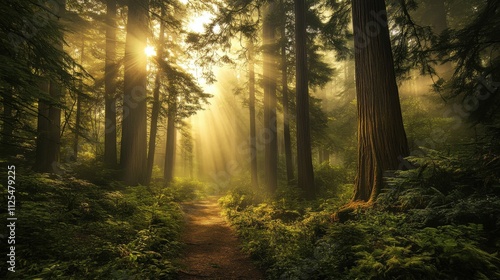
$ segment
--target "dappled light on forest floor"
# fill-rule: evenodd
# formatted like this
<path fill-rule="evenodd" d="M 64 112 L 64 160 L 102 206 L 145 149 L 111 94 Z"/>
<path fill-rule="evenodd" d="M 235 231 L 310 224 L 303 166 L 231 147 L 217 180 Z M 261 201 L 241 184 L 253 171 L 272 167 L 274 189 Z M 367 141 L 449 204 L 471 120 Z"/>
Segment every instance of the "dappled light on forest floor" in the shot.
<path fill-rule="evenodd" d="M 0 2 L 0 195 L 6 203 L 0 208 L 0 240 L 6 249 L 0 279 L 270 279 L 319 279 L 324 280 L 385 279 L 500 279 L 500 40 L 500 0 L 351 0 L 282 0 L 278 1 L 228 0 L 119 1 L 20 0 Z"/>

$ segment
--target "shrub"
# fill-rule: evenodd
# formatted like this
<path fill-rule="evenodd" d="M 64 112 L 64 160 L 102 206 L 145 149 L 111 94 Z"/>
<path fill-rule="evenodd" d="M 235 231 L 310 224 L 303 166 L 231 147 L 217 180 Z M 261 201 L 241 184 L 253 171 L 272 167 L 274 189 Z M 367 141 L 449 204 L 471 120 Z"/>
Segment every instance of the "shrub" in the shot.
<path fill-rule="evenodd" d="M 333 166 L 328 163 L 323 163 L 315 168 L 315 183 L 321 193 L 321 197 L 337 197 L 343 194 L 344 191 L 342 187 L 343 185 L 352 183 L 354 180 L 354 175 L 351 170 L 338 166 Z"/>
<path fill-rule="evenodd" d="M 500 204 L 497 183 L 489 173 L 478 172 L 482 165 L 451 156 L 444 156 L 431 151 L 427 157 L 408 158 L 417 168 L 398 172 L 387 180 L 387 186 L 380 195 L 373 208 L 354 211 L 352 219 L 343 224 L 329 222 L 329 217 L 347 197 L 353 185 L 339 185 L 342 181 L 332 168 L 326 165 L 318 168 L 317 183 L 337 196 L 312 202 L 304 202 L 297 198 L 297 190 L 289 187 L 280 187 L 274 199 L 258 199 L 255 191 L 241 186 L 235 187 L 220 200 L 230 221 L 243 239 L 243 247 L 267 272 L 268 279 L 500 279 L 500 261 L 496 254 L 499 248 Z"/>
<path fill-rule="evenodd" d="M 167 194 L 164 188 L 154 186 L 125 187 L 116 183 L 108 183 L 104 187 L 70 177 L 62 177 L 33 174 L 27 174 L 17 179 L 18 194 L 17 217 L 21 222 L 15 227 L 18 234 L 16 241 L 16 274 L 8 274 L 9 279 L 142 279 L 159 279 L 172 278 L 177 271 L 173 261 L 180 249 L 179 239 L 183 217 L 179 205 L 172 200 L 172 196 Z"/>
<path fill-rule="evenodd" d="M 188 179 L 175 178 L 174 182 L 167 187 L 166 188 L 171 190 L 174 201 L 181 201 L 192 200 L 196 198 L 204 196 L 206 193 L 206 188 L 205 184 L 199 181 Z"/>

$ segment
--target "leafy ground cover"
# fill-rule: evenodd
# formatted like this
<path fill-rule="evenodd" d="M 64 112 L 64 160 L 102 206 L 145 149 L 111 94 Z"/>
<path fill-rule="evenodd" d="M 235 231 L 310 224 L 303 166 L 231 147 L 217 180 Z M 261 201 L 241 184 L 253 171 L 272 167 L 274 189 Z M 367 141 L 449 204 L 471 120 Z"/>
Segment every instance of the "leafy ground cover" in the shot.
<path fill-rule="evenodd" d="M 355 211 L 346 223 L 332 222 L 331 216 L 339 207 L 348 201 L 351 186 L 335 185 L 329 187 L 333 198 L 309 202 L 300 201 L 292 194 L 297 191 L 290 187 L 283 190 L 273 199 L 263 197 L 247 186 L 239 185 L 219 201 L 224 208 L 226 215 L 244 241 L 244 248 L 266 270 L 268 279 L 500 279 L 500 259 L 496 256 L 500 245 L 500 203 L 497 167 L 490 165 L 496 161 L 463 161 L 458 157 L 444 156 L 430 151 L 428 156 L 408 159 L 416 168 L 399 172 L 387 179 L 386 188 L 379 197 L 373 208 Z M 319 182 L 332 181 L 323 179 L 321 173 L 316 173 Z M 336 174 L 334 170 L 323 174 Z"/>
<path fill-rule="evenodd" d="M 179 181 L 169 188 L 165 188 L 160 185 L 129 187 L 107 180 L 96 171 L 93 178 L 102 184 L 98 185 L 72 177 L 51 176 L 32 173 L 28 175 L 19 176 L 16 185 L 16 215 L 18 219 L 16 226 L 16 273 L 8 273 L 9 279 L 170 279 L 175 276 L 178 269 L 176 259 L 181 248 L 180 237 L 183 220 L 183 216 L 178 202 L 196 196 L 195 190 L 200 183 L 188 181 Z M 2 188 L 1 196 L 6 197 L 6 188 Z"/>

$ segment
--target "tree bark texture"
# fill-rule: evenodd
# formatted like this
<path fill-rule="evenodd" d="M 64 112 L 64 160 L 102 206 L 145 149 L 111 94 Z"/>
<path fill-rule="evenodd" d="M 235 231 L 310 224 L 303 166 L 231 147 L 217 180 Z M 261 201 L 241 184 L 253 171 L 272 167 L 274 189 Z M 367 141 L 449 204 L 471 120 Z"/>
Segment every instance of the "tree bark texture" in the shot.
<path fill-rule="evenodd" d="M 169 105 L 168 111 L 167 128 L 166 148 L 165 153 L 164 179 L 167 185 L 173 181 L 176 150 L 176 136 L 175 119 L 177 111 L 177 106 L 176 97 L 174 97 L 175 101 L 172 101 Z"/>
<path fill-rule="evenodd" d="M 264 132 L 266 137 L 265 146 L 265 176 L 266 186 L 269 192 L 274 193 L 277 187 L 278 152 L 277 125 L 277 121 L 276 108 L 277 104 L 276 89 L 276 78 L 278 70 L 276 60 L 276 53 L 275 20 L 273 13 L 277 11 L 275 2 L 272 2 L 265 7 L 263 26 L 263 77 L 264 99 Z"/>
<path fill-rule="evenodd" d="M 156 75 L 153 96 L 153 101 L 151 117 L 151 122 L 148 154 L 147 163 L 147 169 L 146 184 L 150 184 L 152 173 L 154 163 L 154 159 L 156 143 L 156 139 L 158 127 L 158 121 L 160 109 L 160 90 L 163 70 L 159 66 Z M 165 36 L 165 24 L 163 20 L 165 16 L 165 10 L 162 5 L 161 12 L 160 31 L 159 35 L 157 57 L 158 61 L 163 61 L 163 52 Z"/>
<path fill-rule="evenodd" d="M 147 161 L 147 102 L 146 104 L 147 90 L 146 86 L 147 80 L 147 72 L 146 67 L 147 61 L 145 50 L 147 42 L 148 26 L 148 0 L 128 0 L 128 16 L 125 55 L 124 95 L 123 104 L 122 136 L 121 157 L 121 163 L 124 173 L 124 180 L 126 184 L 131 185 L 144 184 L 145 180 Z"/>
<path fill-rule="evenodd" d="M 63 98 L 63 89 L 58 80 L 53 77 L 47 84 L 43 81 L 42 90 L 49 93 L 52 100 L 50 103 L 40 99 L 38 106 L 38 122 L 37 143 L 35 165 L 35 170 L 42 172 L 58 172 L 59 170 L 58 166 L 59 162 L 61 142 L 61 105 Z M 59 20 L 64 16 L 66 4 L 66 0 L 57 1 L 58 6 L 54 6 L 55 12 L 54 16 Z M 63 38 L 60 38 L 56 43 L 56 48 L 61 51 L 63 50 Z"/>
<path fill-rule="evenodd" d="M 295 0 L 295 18 L 296 24 L 295 28 L 296 50 L 296 112 L 297 134 L 298 185 L 303 191 L 304 198 L 309 199 L 313 199 L 316 194 L 316 190 L 314 182 L 314 176 L 312 163 L 311 146 L 309 122 L 309 104 L 308 83 L 307 74 L 308 70 L 307 66 L 306 27 L 306 5 L 305 0 Z"/>
<path fill-rule="evenodd" d="M 254 46 L 254 42 L 249 38 L 248 44 L 249 60 L 248 58 L 249 76 L 249 107 L 250 129 L 250 152 L 251 174 L 251 181 L 254 188 L 258 188 L 258 177 L 257 154 L 256 124 L 255 107 L 255 83 Z"/>
<path fill-rule="evenodd" d="M 82 107 L 82 97 L 81 93 L 83 90 L 83 77 L 79 82 L 79 91 L 77 94 L 76 107 L 75 127 L 74 132 L 74 136 L 73 151 L 74 161 L 77 161 L 78 157 L 79 143 L 79 137 L 81 133 L 81 129 Z M 82 41 L 80 57 L 80 64 L 83 65 L 84 51 L 85 44 L 84 37 L 82 37 Z"/>
<path fill-rule="evenodd" d="M 290 121 L 289 110 L 289 99 L 288 94 L 289 90 L 288 85 L 288 79 L 287 70 L 288 70 L 286 49 L 287 45 L 286 28 L 286 11 L 284 7 L 283 8 L 281 31 L 281 60 L 282 86 L 282 93 L 283 115 L 283 127 L 285 158 L 286 162 L 287 180 L 290 183 L 294 178 L 294 168 L 292 158 L 291 137 L 289 119 Z"/>
<path fill-rule="evenodd" d="M 406 136 L 403 124 L 397 85 L 394 70 L 386 13 L 385 2 L 381 0 L 366 1 L 362 0 L 353 0 L 352 6 L 355 43 L 355 69 L 358 116 L 358 164 L 353 201 L 363 201 L 372 202 L 382 187 L 384 171 L 399 169 L 401 158 L 409 154 Z"/>
<path fill-rule="evenodd" d="M 38 105 L 37 129 L 36 148 L 36 152 L 34 170 L 41 172 L 49 172 L 49 165 L 47 162 L 47 157 L 49 141 L 49 129 L 50 125 L 49 116 L 49 105 L 44 100 L 39 100 Z M 49 92 L 49 81 L 44 79 L 40 81 L 39 88 L 41 92 Z"/>
<path fill-rule="evenodd" d="M 57 167 L 59 162 L 61 142 L 61 111 L 60 104 L 52 103 L 49 107 L 49 123 L 50 127 L 49 132 L 49 138 L 48 155 L 47 153 L 48 160 L 47 162 L 51 165 L 51 172 L 57 171 Z M 58 102 L 62 102 L 63 90 L 59 82 L 51 79 L 49 91 L 52 98 Z"/>
<path fill-rule="evenodd" d="M 117 164 L 117 135 L 116 106 L 117 74 L 118 70 L 116 50 L 116 42 L 117 38 L 116 33 L 116 17 L 117 7 L 116 0 L 107 0 L 106 36 L 105 74 L 105 131 L 104 136 L 105 140 L 104 149 L 104 163 L 109 167 L 115 167 Z"/>

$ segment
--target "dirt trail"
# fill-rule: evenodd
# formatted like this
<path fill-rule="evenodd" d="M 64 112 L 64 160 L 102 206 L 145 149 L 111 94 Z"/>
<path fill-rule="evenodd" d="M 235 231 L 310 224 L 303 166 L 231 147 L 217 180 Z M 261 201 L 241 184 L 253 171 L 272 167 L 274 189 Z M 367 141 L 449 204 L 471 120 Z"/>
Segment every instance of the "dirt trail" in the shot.
<path fill-rule="evenodd" d="M 256 268 L 247 255 L 240 251 L 239 247 L 239 243 L 235 234 L 220 214 L 221 209 L 217 203 L 217 197 L 210 197 L 204 200 L 184 203 L 183 208 L 186 214 L 186 226 L 183 238 L 183 241 L 187 244 L 181 260 L 182 269 L 179 275 L 179 279 L 183 280 L 190 279 L 222 279 L 226 280 L 239 279 L 250 279 L 254 280 L 265 279 L 262 273 Z"/>

